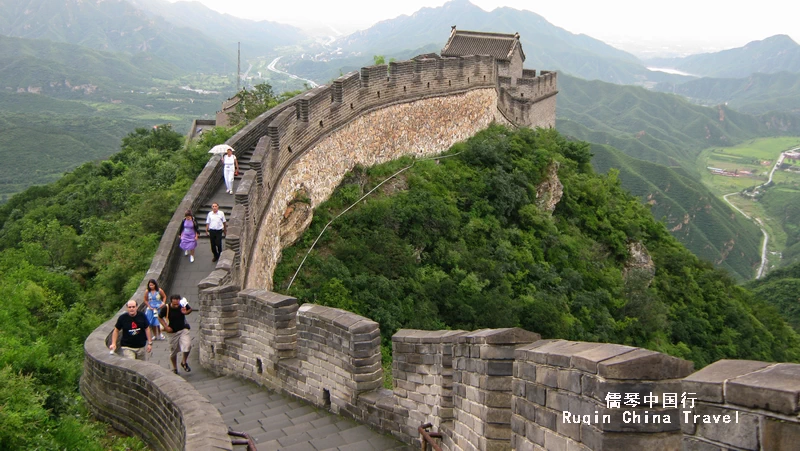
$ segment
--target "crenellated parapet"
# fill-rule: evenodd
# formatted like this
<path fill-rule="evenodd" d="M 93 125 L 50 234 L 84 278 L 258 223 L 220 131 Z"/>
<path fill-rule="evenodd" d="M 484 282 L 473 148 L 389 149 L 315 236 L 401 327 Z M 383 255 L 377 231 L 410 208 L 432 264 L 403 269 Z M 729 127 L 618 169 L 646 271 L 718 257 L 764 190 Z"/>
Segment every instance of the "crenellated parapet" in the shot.
<path fill-rule="evenodd" d="M 538 334 L 517 328 L 470 331 L 399 330 L 393 337 L 392 389 L 381 388 L 380 336 L 377 322 L 340 309 L 310 304 L 299 306 L 294 298 L 262 290 L 239 290 L 238 300 L 228 300 L 218 293 L 232 293 L 233 288 L 216 287 L 203 290 L 203 317 L 230 302 L 238 305 L 239 335 L 227 341 L 223 352 L 200 351 L 210 359 L 206 366 L 222 374 L 236 374 L 371 426 L 419 447 L 418 426 L 430 423 L 442 435 L 440 446 L 447 451 L 503 450 L 712 449 L 794 450 L 799 426 L 800 365 L 746 361 L 720 361 L 692 374 L 693 363 L 653 351 L 625 345 L 540 339 Z"/>
<path fill-rule="evenodd" d="M 505 91 L 498 86 L 497 61 L 492 57 L 471 55 L 458 57 L 419 57 L 413 60 L 368 67 L 339 77 L 328 86 L 320 86 L 294 99 L 292 103 L 266 113 L 260 119 L 257 129 L 267 131 L 257 142 L 251 163 L 254 169 L 253 177 L 246 174 L 236 192 L 237 204 L 246 205 L 246 217 L 234 212 L 232 224 L 242 227 L 229 237 L 237 251 L 233 280 L 242 286 L 271 288 L 271 274 L 282 247 L 294 233 L 282 234 L 279 215 L 284 213 L 298 191 L 309 191 L 313 207 L 327 197 L 345 173 L 356 164 L 371 165 L 409 154 L 423 156 L 438 153 L 496 120 L 519 125 L 553 127 L 555 122 L 555 98 L 554 76 L 548 75 L 526 99 L 517 99 L 516 91 Z M 239 150 L 252 132 L 243 130 L 229 142 Z M 279 231 L 268 236 L 258 231 L 266 228 Z M 537 108 L 537 94 L 547 104 Z"/>

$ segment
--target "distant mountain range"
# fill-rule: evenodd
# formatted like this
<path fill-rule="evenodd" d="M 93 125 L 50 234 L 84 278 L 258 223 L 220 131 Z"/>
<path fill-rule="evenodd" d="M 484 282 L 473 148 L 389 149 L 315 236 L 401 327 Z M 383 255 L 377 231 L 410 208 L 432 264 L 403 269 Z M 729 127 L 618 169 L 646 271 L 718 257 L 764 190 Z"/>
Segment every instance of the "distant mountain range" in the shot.
<path fill-rule="evenodd" d="M 456 25 L 461 30 L 519 32 L 526 56 L 525 66 L 539 70 L 557 70 L 587 79 L 596 79 L 614 83 L 627 84 L 676 80 L 681 76 L 650 71 L 633 55 L 585 35 L 576 35 L 553 25 L 536 13 L 504 7 L 487 12 L 465 0 L 453 0 L 438 8 L 423 8 L 410 16 L 405 15 L 380 22 L 369 28 L 338 39 L 327 47 L 328 55 L 316 64 L 328 70 L 317 67 L 310 69 L 308 64 L 302 65 L 297 59 L 291 68 L 297 70 L 305 68 L 308 72 L 298 74 L 308 76 L 324 73 L 324 78 L 330 78 L 341 67 L 337 60 L 360 55 L 362 64 L 369 64 L 373 55 L 378 54 L 395 57 L 422 48 L 432 46 L 438 52 L 447 40 L 452 26 Z"/>
<path fill-rule="evenodd" d="M 687 170 L 693 170 L 696 158 L 702 149 L 712 146 L 728 146 L 756 136 L 791 135 L 800 135 L 800 117 L 789 113 L 773 112 L 757 116 L 741 113 L 725 106 L 705 107 L 693 104 L 682 97 L 654 92 L 635 86 L 624 86 L 560 75 L 557 108 L 558 128 L 567 127 L 569 123 L 581 124 L 586 131 L 581 133 L 573 132 L 567 133 L 587 141 L 614 146 L 632 157 L 668 166 L 680 166 Z"/>
<path fill-rule="evenodd" d="M 761 73 L 770 74 L 785 71 L 796 73 L 800 72 L 800 46 L 787 35 L 776 35 L 760 41 L 753 41 L 742 47 L 711 53 L 692 55 L 680 58 L 660 58 L 645 61 L 649 66 L 673 68 L 700 77 L 725 78 L 745 78 L 755 73 Z"/>
<path fill-rule="evenodd" d="M 3 63 L 0 67 L 0 88 L 8 92 L 26 91 L 61 98 L 101 99 L 123 91 L 149 89 L 153 84 L 154 79 L 165 80 L 180 77 L 183 71 L 169 61 L 143 53 L 129 54 L 95 50 L 77 45 L 37 39 L 20 39 L 0 35 L 0 59 Z"/>
<path fill-rule="evenodd" d="M 218 40 L 195 29 L 178 26 L 160 17 L 150 16 L 127 0 L 86 1 L 82 0 L 1 0 L 0 5 L 0 34 L 7 36 L 74 44 L 93 49 L 132 54 L 146 53 L 170 62 L 185 71 L 220 72 L 223 66 L 236 67 L 236 48 L 224 48 Z"/>
<path fill-rule="evenodd" d="M 307 39 L 306 33 L 296 27 L 269 21 L 254 21 L 219 13 L 208 8 L 199 2 L 191 1 L 185 1 L 169 2 L 165 0 L 127 0 L 132 4 L 139 7 L 154 19 L 162 18 L 177 26 L 196 29 L 213 39 L 229 51 L 236 49 L 237 43 L 241 43 L 242 48 L 250 57 L 272 55 L 276 53 L 276 49 L 285 46 L 295 45 Z"/>

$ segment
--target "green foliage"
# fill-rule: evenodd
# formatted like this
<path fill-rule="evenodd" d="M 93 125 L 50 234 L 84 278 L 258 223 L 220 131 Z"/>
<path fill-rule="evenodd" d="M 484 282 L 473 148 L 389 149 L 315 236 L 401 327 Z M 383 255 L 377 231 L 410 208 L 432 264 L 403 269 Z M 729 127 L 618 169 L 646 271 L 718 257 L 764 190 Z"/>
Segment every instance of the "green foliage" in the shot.
<path fill-rule="evenodd" d="M 447 328 L 471 330 L 486 327 L 522 327 L 549 337 L 622 343 L 645 347 L 691 359 L 700 367 L 721 358 L 797 361 L 800 356 L 800 340 L 773 309 L 736 284 L 730 277 L 685 250 L 640 201 L 623 190 L 617 171 L 598 176 L 589 165 L 590 149 L 585 143 L 569 142 L 553 130 L 509 130 L 495 125 L 450 150 L 459 155 L 435 161 L 421 161 L 403 174 L 408 188 L 371 196 L 333 223 L 306 262 L 289 292 L 300 300 L 345 308 L 380 322 L 385 346 L 398 328 L 440 329 Z M 306 250 L 331 218 L 408 161 L 402 160 L 367 169 L 358 168 L 346 178 L 330 200 L 317 209 L 311 228 L 295 246 L 286 250 L 275 272 L 276 288 L 285 287 Z M 563 196 L 551 214 L 536 205 L 536 190 L 555 168 L 563 187 Z M 652 257 L 655 270 L 630 268 L 630 243 L 643 243 Z"/>
<path fill-rule="evenodd" d="M 274 93 L 271 85 L 267 83 L 262 83 L 254 86 L 251 90 L 243 89 L 234 96 L 240 100 L 236 105 L 234 111 L 228 114 L 229 120 L 231 124 L 238 124 L 242 122 L 248 122 L 256 118 L 263 113 L 271 109 L 284 101 L 290 99 L 302 91 L 289 91 L 276 96 Z"/>
<path fill-rule="evenodd" d="M 744 113 L 755 114 L 764 114 L 773 111 L 779 111 L 791 113 L 795 112 L 800 98 L 800 73 L 794 72 L 763 73 L 759 71 L 755 73 L 745 72 L 738 72 L 736 77 L 726 78 L 722 77 L 718 78 L 705 77 L 692 79 L 681 83 L 669 82 L 663 82 L 656 85 L 653 90 L 681 95 L 697 103 L 710 106 L 724 104 Z"/>
<path fill-rule="evenodd" d="M 194 118 L 204 117 L 219 108 L 219 104 L 232 93 L 231 80 L 209 74 L 188 73 L 148 52 L 149 56 L 104 52 L 79 46 L 42 40 L 22 39 L 0 36 L 0 59 L 6 62 L 0 70 L 5 89 L 0 96 L 0 159 L 7 164 L 0 165 L 0 202 L 32 185 L 55 182 L 65 173 L 86 162 L 107 158 L 118 150 L 119 141 L 132 129 L 167 122 L 186 131 Z M 65 8 L 63 2 L 52 2 L 54 8 Z M 0 3 L 0 17 L 8 17 L 1 12 L 9 6 Z M 36 15 L 51 8 L 34 8 Z M 202 93 L 187 88 L 205 88 Z M 34 20 L 28 15 L 20 23 Z"/>
<path fill-rule="evenodd" d="M 791 326 L 796 331 L 800 332 L 800 261 L 789 266 L 771 271 L 764 278 L 750 282 L 745 286 L 753 291 L 754 295 L 768 304 L 775 307 Z"/>
<path fill-rule="evenodd" d="M 786 239 L 785 248 L 782 253 L 782 266 L 788 266 L 800 262 L 800 189 L 785 187 L 778 185 L 766 190 L 760 201 L 770 216 L 775 219 L 781 226 L 786 235 Z"/>
<path fill-rule="evenodd" d="M 114 450 L 145 449 L 139 440 L 120 439 L 108 433 L 108 426 L 91 421 L 78 392 L 78 383 L 82 368 L 84 340 L 95 328 L 119 310 L 141 281 L 155 251 L 166 224 L 191 183 L 208 160 L 207 148 L 230 137 L 233 130 L 210 129 L 199 143 L 184 148 L 184 137 L 168 126 L 140 128 L 123 138 L 121 151 L 109 160 L 82 165 L 53 184 L 25 190 L 0 208 L 0 289 L 4 294 L 4 306 L 0 311 L 0 449 L 61 449 Z"/>
<path fill-rule="evenodd" d="M 729 271 L 740 281 L 753 278 L 754 270 L 760 262 L 760 245 L 761 233 L 753 222 L 735 213 L 707 188 L 689 174 L 676 168 L 670 168 L 629 157 L 608 146 L 592 145 L 593 164 L 599 172 L 618 171 L 622 186 L 650 204 L 653 216 L 662 220 L 671 233 L 696 255 Z"/>

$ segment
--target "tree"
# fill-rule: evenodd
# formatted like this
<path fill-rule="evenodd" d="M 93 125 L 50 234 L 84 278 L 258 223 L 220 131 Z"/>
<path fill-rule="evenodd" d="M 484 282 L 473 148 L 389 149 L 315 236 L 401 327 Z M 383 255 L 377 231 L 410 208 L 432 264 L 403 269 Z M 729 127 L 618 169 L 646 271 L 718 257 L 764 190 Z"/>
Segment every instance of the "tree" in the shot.
<path fill-rule="evenodd" d="M 254 86 L 251 90 L 244 88 L 234 96 L 240 100 L 236 105 L 234 111 L 228 114 L 230 124 L 237 124 L 241 122 L 249 122 L 270 109 L 302 92 L 303 91 L 288 91 L 276 96 L 271 85 L 267 83 L 262 83 Z"/>

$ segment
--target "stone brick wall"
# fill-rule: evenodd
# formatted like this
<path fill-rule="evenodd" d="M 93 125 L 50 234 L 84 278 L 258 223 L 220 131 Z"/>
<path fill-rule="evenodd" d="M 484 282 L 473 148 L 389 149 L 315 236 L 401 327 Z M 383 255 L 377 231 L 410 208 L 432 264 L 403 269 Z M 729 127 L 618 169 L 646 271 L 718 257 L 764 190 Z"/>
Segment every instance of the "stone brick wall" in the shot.
<path fill-rule="evenodd" d="M 681 393 L 681 379 L 692 372 L 692 363 L 656 352 L 614 344 L 575 342 L 563 340 L 542 340 L 517 349 L 514 365 L 512 415 L 512 449 L 556 450 L 561 449 L 590 450 L 676 450 L 681 448 L 680 416 L 678 408 L 661 408 L 663 393 Z M 608 393 L 619 394 L 620 407 L 608 403 Z M 646 396 L 656 396 L 657 400 L 649 405 L 645 404 Z"/>
<path fill-rule="evenodd" d="M 165 450 L 184 449 L 231 449 L 231 443 L 219 413 L 189 384 L 166 369 L 145 362 L 131 361 L 109 353 L 107 347 L 117 316 L 126 312 L 123 306 L 115 316 L 98 327 L 85 341 L 84 369 L 80 383 L 80 390 L 93 414 L 98 418 L 108 422 L 118 429 L 139 436 L 152 448 Z M 179 227 L 186 209 L 196 211 L 216 188 L 222 175 L 222 167 L 218 159 L 212 159 L 205 166 L 177 208 L 166 229 L 145 277 L 132 298 L 141 304 L 149 279 L 154 278 L 164 287 L 172 282 L 176 260 L 179 256 Z M 165 418 L 159 427 L 154 427 L 151 418 Z M 193 406 L 199 406 L 197 412 L 203 416 L 202 420 L 196 419 Z M 225 270 L 218 275 L 227 276 Z"/>
<path fill-rule="evenodd" d="M 332 82 L 331 86 L 321 86 L 263 115 L 229 142 L 237 149 L 256 146 L 252 161 L 253 175 L 245 175 L 236 192 L 236 202 L 247 207 L 241 216 L 233 214 L 233 225 L 240 226 L 227 239 L 236 252 L 232 279 L 241 286 L 272 289 L 272 273 L 281 249 L 280 236 L 297 235 L 297 231 L 281 232 L 281 219 L 287 205 L 300 189 L 310 192 L 314 207 L 325 199 L 342 178 L 355 164 L 372 165 L 410 154 L 421 156 L 442 152 L 457 141 L 465 139 L 495 120 L 511 124 L 550 127 L 555 125 L 555 97 L 544 107 L 534 108 L 538 98 L 525 99 L 521 104 L 514 101 L 515 92 L 509 92 L 498 98 L 497 81 L 498 63 L 489 56 L 470 56 L 457 58 L 425 58 L 362 68 L 360 72 L 349 73 Z M 538 86 L 547 86 L 550 91 L 537 93 L 543 100 L 556 94 L 553 73 Z M 516 78 L 523 70 L 514 66 Z"/>
<path fill-rule="evenodd" d="M 518 347 L 540 340 L 540 335 L 517 328 L 511 329 L 485 329 L 459 336 L 453 350 L 453 366 L 454 422 L 451 430 L 445 429 L 447 433 L 444 443 L 448 448 L 467 451 L 511 449 L 512 380 L 515 351 Z"/>
<path fill-rule="evenodd" d="M 360 393 L 376 390 L 382 386 L 383 372 L 381 363 L 380 340 L 380 332 L 378 324 L 371 320 L 343 310 L 305 303 L 297 312 L 297 355 L 296 362 L 287 361 L 303 376 L 305 383 L 300 385 L 290 380 L 283 388 L 294 395 L 310 401 L 317 405 L 325 406 L 335 413 L 345 413 L 351 416 L 358 416 L 359 409 L 355 406 Z"/>
<path fill-rule="evenodd" d="M 437 431 L 442 423 L 453 420 L 453 348 L 459 337 L 468 332 L 447 330 L 438 331 L 400 330 L 392 337 L 393 353 L 393 364 L 392 362 L 394 393 L 398 404 L 408 410 L 407 425 L 413 429 L 423 424 L 430 423 Z"/>
<path fill-rule="evenodd" d="M 683 449 L 688 450 L 713 450 L 720 449 L 753 450 L 797 450 L 800 445 L 800 365 L 787 363 L 771 363 L 741 360 L 722 360 L 712 364 L 682 380 L 682 392 L 689 393 L 695 398 L 694 407 L 681 409 L 681 421 L 683 433 Z"/>

